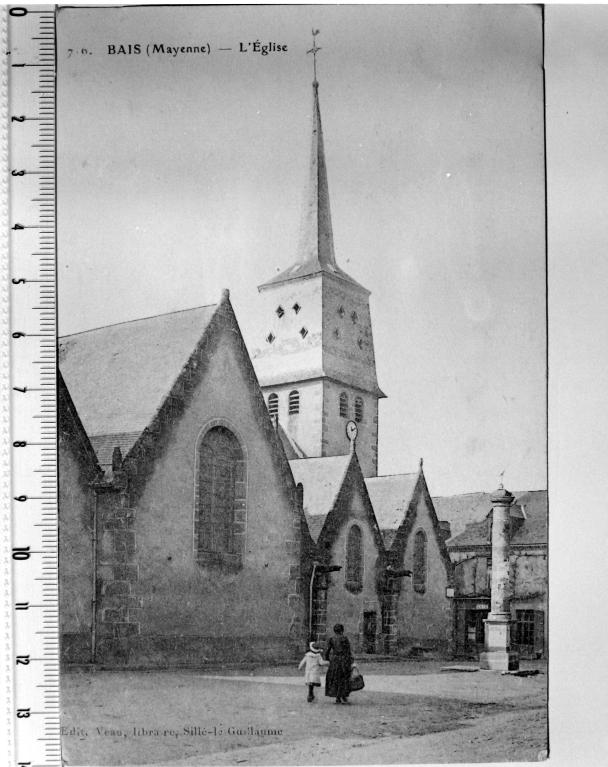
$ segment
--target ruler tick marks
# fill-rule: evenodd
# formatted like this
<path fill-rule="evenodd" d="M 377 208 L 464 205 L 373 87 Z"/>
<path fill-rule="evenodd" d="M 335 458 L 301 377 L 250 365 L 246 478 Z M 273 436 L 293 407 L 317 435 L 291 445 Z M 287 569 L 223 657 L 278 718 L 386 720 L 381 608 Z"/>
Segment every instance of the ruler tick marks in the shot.
<path fill-rule="evenodd" d="M 32 767 L 60 767 L 62 763 L 59 723 L 59 677 L 57 553 L 56 364 L 56 177 L 55 85 L 56 79 L 55 7 L 37 7 L 13 7 L 8 15 L 8 36 L 18 56 L 8 68 L 11 110 L 15 113 L 9 124 L 9 154 L 11 165 L 23 179 L 12 183 L 10 257 L 11 269 L 18 279 L 24 271 L 31 275 L 22 281 L 38 283 L 40 293 L 37 303 L 14 304 L 11 333 L 31 331 L 14 343 L 12 351 L 16 371 L 33 362 L 26 379 L 14 381 L 11 440 L 18 443 L 31 433 L 36 441 L 28 442 L 26 451 L 14 451 L 20 467 L 19 485 L 11 494 L 24 503 L 13 503 L 14 520 L 18 520 L 18 546 L 13 552 L 13 597 L 15 627 L 39 615 L 38 631 L 27 631 L 27 647 L 21 647 L 25 634 L 16 632 L 14 653 L 26 653 L 35 664 L 28 671 L 15 673 L 15 698 L 19 701 L 22 717 L 13 719 L 11 737 L 23 761 Z M 38 338 L 37 358 L 32 360 L 28 338 Z M 40 720 L 33 732 L 24 711 Z M 38 230 L 35 246 L 26 230 Z M 41 407 L 31 406 L 40 391 Z M 32 618 L 28 618 L 28 610 L 33 610 Z M 31 125 L 26 131 L 21 123 Z"/>

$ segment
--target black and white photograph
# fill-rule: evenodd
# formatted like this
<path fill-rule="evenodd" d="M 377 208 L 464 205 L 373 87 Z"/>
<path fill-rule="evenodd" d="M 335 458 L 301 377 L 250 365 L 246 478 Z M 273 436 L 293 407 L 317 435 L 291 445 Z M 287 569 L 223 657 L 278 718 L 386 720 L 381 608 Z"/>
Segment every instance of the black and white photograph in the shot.
<path fill-rule="evenodd" d="M 547 562 L 545 242 L 542 13 L 539 7 L 139 8 L 61 9 L 58 16 L 59 525 L 63 750 L 69 764 L 114 764 L 185 760 L 206 764 L 236 764 L 536 760 L 546 754 Z M 404 751 L 401 740 L 421 733 L 431 737 Z"/>
<path fill-rule="evenodd" d="M 550 758 L 549 659 L 555 630 L 549 607 L 549 466 L 546 22 L 542 5 L 61 6 L 55 12 L 58 622 L 61 757 L 64 765 L 304 765 L 535 762 Z"/>

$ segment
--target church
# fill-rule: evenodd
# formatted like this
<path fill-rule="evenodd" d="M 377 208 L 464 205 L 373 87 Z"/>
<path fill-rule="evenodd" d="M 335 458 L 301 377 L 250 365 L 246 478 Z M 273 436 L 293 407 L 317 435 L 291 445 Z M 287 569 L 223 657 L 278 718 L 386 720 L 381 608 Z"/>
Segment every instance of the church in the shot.
<path fill-rule="evenodd" d="M 227 289 L 216 304 L 125 322 L 59 338 L 60 621 L 63 662 L 140 666 L 195 666 L 220 662 L 278 662 L 297 657 L 311 639 L 326 639 L 334 623 L 342 623 L 357 653 L 369 656 L 453 651 L 454 643 L 454 573 L 447 544 L 451 528 L 438 518 L 421 463 L 409 473 L 378 477 L 379 400 L 385 397 L 377 378 L 368 290 L 339 267 L 334 248 L 318 84 L 314 79 L 309 177 L 297 251 L 287 269 L 259 285 L 260 312 L 266 329 L 247 349 Z"/>

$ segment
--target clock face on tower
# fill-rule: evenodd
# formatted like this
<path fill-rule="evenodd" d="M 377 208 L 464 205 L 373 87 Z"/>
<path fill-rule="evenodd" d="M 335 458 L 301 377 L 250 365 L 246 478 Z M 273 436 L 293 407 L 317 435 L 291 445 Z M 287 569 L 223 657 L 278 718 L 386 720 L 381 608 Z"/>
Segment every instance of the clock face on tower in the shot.
<path fill-rule="evenodd" d="M 352 442 L 356 439 L 358 433 L 358 429 L 357 424 L 353 421 L 349 421 L 346 425 L 346 434 L 349 440 Z"/>

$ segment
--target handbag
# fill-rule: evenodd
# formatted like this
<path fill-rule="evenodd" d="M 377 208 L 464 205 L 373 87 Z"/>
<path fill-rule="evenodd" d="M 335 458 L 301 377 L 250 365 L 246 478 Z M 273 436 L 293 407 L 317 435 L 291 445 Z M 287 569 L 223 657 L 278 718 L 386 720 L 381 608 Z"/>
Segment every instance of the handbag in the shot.
<path fill-rule="evenodd" d="M 350 691 L 356 691 L 360 690 L 364 688 L 364 679 L 357 666 L 353 664 L 351 671 L 349 682 Z"/>

